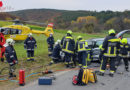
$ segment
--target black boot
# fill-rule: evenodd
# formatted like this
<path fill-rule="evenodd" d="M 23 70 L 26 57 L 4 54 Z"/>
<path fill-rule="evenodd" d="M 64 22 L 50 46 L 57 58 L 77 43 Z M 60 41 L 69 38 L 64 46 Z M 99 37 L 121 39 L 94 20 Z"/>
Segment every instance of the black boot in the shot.
<path fill-rule="evenodd" d="M 99 74 L 97 75 L 104 76 L 104 73 L 99 71 L 99 72 L 96 73 Z"/>
<path fill-rule="evenodd" d="M 126 68 L 125 68 L 128 73 L 129 71 L 128 67 L 127 66 Z"/>
<path fill-rule="evenodd" d="M 69 64 L 66 64 L 66 68 L 69 68 Z"/>
<path fill-rule="evenodd" d="M 4 62 L 4 58 L 1 58 L 1 62 Z"/>
<path fill-rule="evenodd" d="M 109 73 L 109 76 L 112 77 L 115 75 L 113 73 Z"/>
<path fill-rule="evenodd" d="M 9 73 L 9 79 L 13 78 L 13 73 Z"/>

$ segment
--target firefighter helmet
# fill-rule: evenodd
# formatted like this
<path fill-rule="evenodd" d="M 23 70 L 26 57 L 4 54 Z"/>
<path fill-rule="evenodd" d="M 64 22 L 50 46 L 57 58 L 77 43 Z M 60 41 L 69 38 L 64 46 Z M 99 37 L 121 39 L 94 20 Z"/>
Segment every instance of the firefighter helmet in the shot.
<path fill-rule="evenodd" d="M 78 40 L 82 38 L 82 36 L 78 36 L 77 39 Z"/>
<path fill-rule="evenodd" d="M 10 38 L 6 40 L 6 44 L 9 45 L 14 45 L 14 43 L 15 43 L 13 39 Z"/>
<path fill-rule="evenodd" d="M 71 32 L 73 31 L 69 30 L 68 29 L 67 34 L 71 34 L 70 35 L 73 33 Z"/>
<path fill-rule="evenodd" d="M 122 44 L 127 44 L 127 38 L 123 38 L 121 41 Z"/>
<path fill-rule="evenodd" d="M 113 29 L 111 29 L 108 31 L 110 36 L 110 34 L 115 34 L 115 30 Z"/>
<path fill-rule="evenodd" d="M 31 37 L 32 35 L 32 33 L 30 33 L 29 32 L 28 37 Z"/>

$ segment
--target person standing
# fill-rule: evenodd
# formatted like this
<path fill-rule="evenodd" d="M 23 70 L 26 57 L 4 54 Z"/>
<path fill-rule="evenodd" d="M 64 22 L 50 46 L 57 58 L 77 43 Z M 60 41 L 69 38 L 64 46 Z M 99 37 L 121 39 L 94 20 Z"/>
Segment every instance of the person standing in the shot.
<path fill-rule="evenodd" d="M 85 43 L 85 40 L 80 36 L 77 37 L 76 50 L 78 54 L 79 67 L 87 68 L 87 62 L 86 58 L 87 58 L 86 48 L 88 45 L 86 41 Z"/>
<path fill-rule="evenodd" d="M 16 77 L 16 75 L 14 73 L 16 68 L 15 65 L 18 64 L 18 61 L 16 53 L 14 47 L 13 48 L 14 43 L 13 39 L 8 39 L 7 38 L 6 43 L 5 47 L 6 45 L 5 54 L 6 59 L 9 64 L 10 68 L 9 73 L 9 78 Z"/>
<path fill-rule="evenodd" d="M 108 60 L 109 58 L 110 62 L 109 60 L 110 66 L 110 72 L 109 74 L 112 78 L 114 76 L 115 68 L 115 63 L 117 56 L 119 53 L 120 43 L 119 38 L 118 40 L 115 36 L 115 30 L 114 29 L 110 29 L 109 32 L 109 34 L 105 39 L 103 43 L 102 50 L 103 57 L 101 58 L 103 58 L 100 69 L 99 75 L 104 76 L 105 71 Z"/>
<path fill-rule="evenodd" d="M 54 43 L 55 42 L 54 39 L 52 32 L 47 39 L 48 46 L 48 50 L 49 54 L 48 56 L 51 56 L 52 54 Z"/>
<path fill-rule="evenodd" d="M 130 46 L 128 44 L 127 38 L 123 38 L 121 41 L 120 46 L 119 56 L 122 57 L 119 59 L 123 59 L 125 66 L 125 70 L 128 71 L 130 70 L 128 70 L 129 68 L 129 64 L 128 60 L 129 62 L 128 58 L 129 60 L 128 53 Z"/>
<path fill-rule="evenodd" d="M 4 37 L 4 29 L 1 29 L 0 38 L 0 45 L 1 51 L 0 56 L 1 62 L 4 62 L 4 57 L 5 49 L 4 45 L 6 42 L 5 38 Z"/>
<path fill-rule="evenodd" d="M 28 50 L 27 51 L 27 61 L 34 61 L 34 48 L 37 48 L 37 44 L 35 39 L 32 35 L 32 33 L 30 33 L 27 38 L 24 42 L 24 49 Z"/>
<path fill-rule="evenodd" d="M 64 38 L 62 42 L 63 42 L 62 46 L 63 44 L 62 49 L 62 50 L 65 54 L 65 63 L 67 68 L 70 67 L 72 67 L 73 63 L 72 61 L 72 57 L 74 53 L 75 46 L 75 42 L 72 36 L 72 31 L 70 30 L 66 32 L 68 33 L 67 34 Z"/>

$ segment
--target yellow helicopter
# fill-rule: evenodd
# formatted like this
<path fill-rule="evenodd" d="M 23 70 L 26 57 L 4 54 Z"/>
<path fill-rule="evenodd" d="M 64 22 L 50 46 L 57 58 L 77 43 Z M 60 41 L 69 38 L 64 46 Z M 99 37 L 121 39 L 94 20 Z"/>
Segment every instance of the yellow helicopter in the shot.
<path fill-rule="evenodd" d="M 0 28 L 4 30 L 4 33 L 5 39 L 11 38 L 16 41 L 20 41 L 25 40 L 28 36 L 29 33 L 39 34 L 43 34 L 48 37 L 51 33 L 54 34 L 53 29 L 53 23 L 49 23 L 44 31 L 34 30 L 29 27 L 25 25 L 22 25 L 24 24 L 20 22 L 22 21 L 17 20 L 13 20 L 14 24 L 13 25 L 3 26 L 4 27 Z M 25 21 L 23 22 L 30 23 L 29 21 Z M 45 23 L 41 23 L 39 24 L 43 24 Z"/>

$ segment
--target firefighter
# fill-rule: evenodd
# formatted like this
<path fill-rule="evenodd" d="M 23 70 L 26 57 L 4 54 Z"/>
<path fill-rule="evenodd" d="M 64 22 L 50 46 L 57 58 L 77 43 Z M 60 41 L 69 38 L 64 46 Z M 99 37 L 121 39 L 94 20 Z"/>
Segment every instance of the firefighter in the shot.
<path fill-rule="evenodd" d="M 127 40 L 127 38 L 123 38 L 121 41 L 120 46 L 119 56 L 122 57 L 119 59 L 123 59 L 125 65 L 125 69 L 126 71 L 130 71 L 127 69 L 129 69 L 129 65 L 128 60 L 129 59 L 128 54 L 129 46 Z"/>
<path fill-rule="evenodd" d="M 104 76 L 105 71 L 108 60 L 111 60 L 109 61 L 110 65 L 110 71 L 109 76 L 113 77 L 115 69 L 115 64 L 116 58 L 119 53 L 120 44 L 119 39 L 118 40 L 115 36 L 115 30 L 114 29 L 110 29 L 109 32 L 109 34 L 105 39 L 103 43 L 102 50 L 103 57 L 101 58 L 103 58 L 100 69 L 99 75 Z"/>
<path fill-rule="evenodd" d="M 76 50 L 78 54 L 79 67 L 87 68 L 87 63 L 86 59 L 87 57 L 86 48 L 88 45 L 86 41 L 85 43 L 85 40 L 81 37 L 83 36 L 78 36 L 77 39 L 76 46 Z"/>
<path fill-rule="evenodd" d="M 54 43 L 54 38 L 52 33 L 51 32 L 48 38 L 47 37 L 48 49 L 49 55 L 47 56 L 51 56 L 52 54 Z"/>
<path fill-rule="evenodd" d="M 5 54 L 6 59 L 9 64 L 10 68 L 9 73 L 9 78 L 16 77 L 15 73 L 14 75 L 15 69 L 15 65 L 18 64 L 18 61 L 16 53 L 14 48 L 13 47 L 14 43 L 13 39 L 8 39 L 7 38 L 6 43 L 5 47 L 6 45 Z"/>
<path fill-rule="evenodd" d="M 34 48 L 37 48 L 37 44 L 35 39 L 32 35 L 32 33 L 30 33 L 27 38 L 24 42 L 24 49 L 27 49 L 27 61 L 34 61 Z"/>
<path fill-rule="evenodd" d="M 70 67 L 72 67 L 73 63 L 72 61 L 72 57 L 74 53 L 75 46 L 75 42 L 72 36 L 72 32 L 73 31 L 69 30 L 67 31 L 67 35 L 64 37 L 63 42 L 62 50 L 65 54 L 65 63 L 67 68 Z"/>
<path fill-rule="evenodd" d="M 128 54 L 128 59 L 130 62 L 130 44 L 129 42 Z"/>
<path fill-rule="evenodd" d="M 51 64 L 61 62 L 61 58 L 60 54 L 61 50 L 61 45 L 60 47 L 61 40 L 57 40 L 55 43 L 54 48 L 52 54 L 52 60 L 50 64 L 51 66 Z"/>
<path fill-rule="evenodd" d="M 4 62 L 4 57 L 5 49 L 4 45 L 6 41 L 4 37 L 4 29 L 1 29 L 0 38 L 0 46 L 1 50 L 0 57 L 1 61 Z"/>
<path fill-rule="evenodd" d="M 91 48 L 88 47 L 88 45 L 86 45 L 87 56 L 86 61 L 87 61 L 87 65 L 91 65 L 91 62 L 92 52 Z"/>
<path fill-rule="evenodd" d="M 103 55 L 102 50 L 102 43 L 99 47 L 100 50 L 99 59 L 101 62 L 102 60 Z"/>

